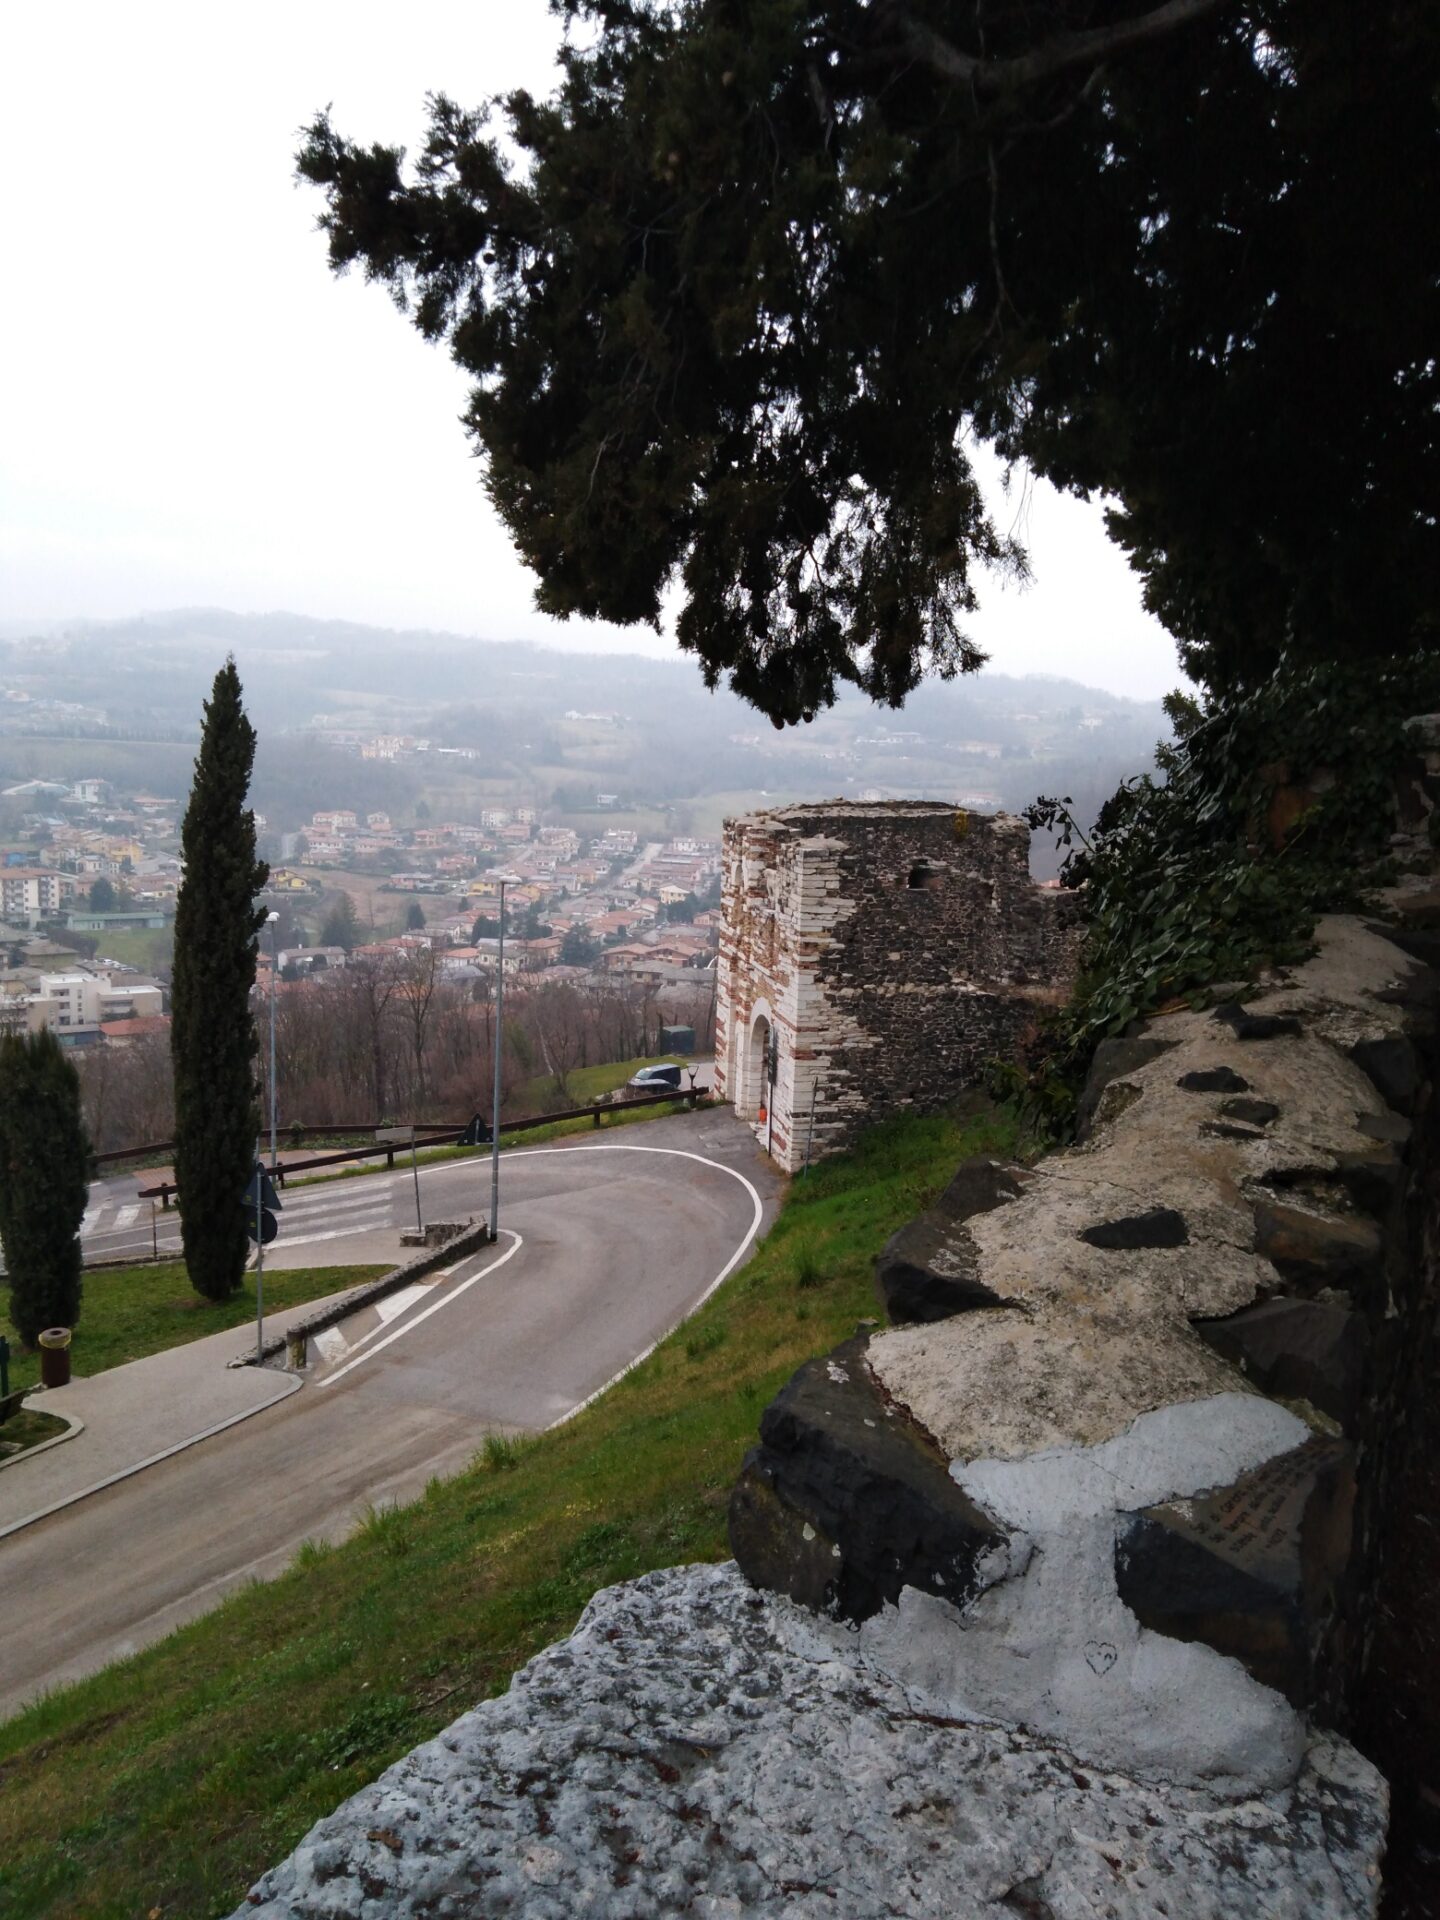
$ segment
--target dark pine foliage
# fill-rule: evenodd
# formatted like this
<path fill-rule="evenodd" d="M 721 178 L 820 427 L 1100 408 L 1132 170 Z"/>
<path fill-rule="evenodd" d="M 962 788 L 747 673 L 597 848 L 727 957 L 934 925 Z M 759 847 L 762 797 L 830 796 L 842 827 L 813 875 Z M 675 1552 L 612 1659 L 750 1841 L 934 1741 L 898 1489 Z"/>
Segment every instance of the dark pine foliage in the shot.
<path fill-rule="evenodd" d="M 177 900 L 171 1030 L 175 1107 L 175 1165 L 185 1260 L 192 1284 L 205 1297 L 221 1300 L 240 1287 L 248 1244 L 242 1197 L 253 1163 L 258 1124 L 255 1026 L 250 999 L 255 977 L 258 931 L 267 916 L 255 901 L 269 874 L 257 857 L 254 818 L 246 803 L 257 737 L 242 707 L 240 682 L 232 658 L 217 674 L 205 714 L 201 745 L 182 829 L 183 880 Z"/>
<path fill-rule="evenodd" d="M 87 1199 L 91 1162 L 90 1145 L 82 1118 L 78 1075 L 52 1032 L 45 1030 L 26 1036 L 8 1035 L 0 1040 L 0 1229 L 10 1290 L 10 1319 L 26 1346 L 34 1348 L 39 1332 L 51 1327 L 73 1327 L 79 1318 L 82 1290 L 82 1260 L 79 1233 Z"/>
<path fill-rule="evenodd" d="M 783 725 L 812 716 L 846 680 L 898 705 L 924 671 L 965 672 L 981 658 L 965 633 L 978 567 L 1020 570 L 1024 556 L 987 518 L 964 447 L 971 430 L 1074 492 L 1112 498 L 1111 526 L 1193 671 L 1217 689 L 1261 682 L 1285 650 L 1319 660 L 1432 646 L 1440 597 L 1440 139 L 1440 6 L 1419 0 L 555 0 L 579 26 L 553 100 L 519 93 L 476 113 L 436 96 L 422 152 L 353 145 L 320 116 L 299 155 L 300 174 L 323 188 L 331 264 L 378 279 L 474 380 L 468 418 L 492 495 L 552 614 L 657 623 L 666 587 L 682 587 L 677 636 L 703 666 Z"/>

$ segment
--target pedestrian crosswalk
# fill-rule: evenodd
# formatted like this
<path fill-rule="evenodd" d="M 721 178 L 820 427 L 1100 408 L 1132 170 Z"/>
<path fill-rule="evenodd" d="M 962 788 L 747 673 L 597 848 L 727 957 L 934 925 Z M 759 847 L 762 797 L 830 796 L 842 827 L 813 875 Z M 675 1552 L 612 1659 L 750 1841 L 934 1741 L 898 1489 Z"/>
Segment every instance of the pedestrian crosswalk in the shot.
<path fill-rule="evenodd" d="M 281 1193 L 280 1234 L 290 1245 L 338 1239 L 357 1233 L 405 1223 L 408 1194 L 385 1177 L 372 1180 L 339 1181 Z M 178 1214 L 154 1202 L 129 1199 L 122 1193 L 94 1194 L 81 1222 L 80 1237 L 95 1257 L 132 1246 L 178 1240 Z"/>

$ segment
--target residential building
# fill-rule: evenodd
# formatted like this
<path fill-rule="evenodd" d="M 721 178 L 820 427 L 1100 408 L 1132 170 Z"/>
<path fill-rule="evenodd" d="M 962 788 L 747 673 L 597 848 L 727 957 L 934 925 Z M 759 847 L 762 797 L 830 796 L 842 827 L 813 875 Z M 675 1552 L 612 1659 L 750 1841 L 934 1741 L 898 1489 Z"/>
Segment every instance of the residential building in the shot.
<path fill-rule="evenodd" d="M 75 895 L 77 888 L 74 878 L 54 870 L 35 867 L 8 867 L 0 871 L 0 918 L 32 926 L 44 919 L 58 916 L 62 909 Z"/>

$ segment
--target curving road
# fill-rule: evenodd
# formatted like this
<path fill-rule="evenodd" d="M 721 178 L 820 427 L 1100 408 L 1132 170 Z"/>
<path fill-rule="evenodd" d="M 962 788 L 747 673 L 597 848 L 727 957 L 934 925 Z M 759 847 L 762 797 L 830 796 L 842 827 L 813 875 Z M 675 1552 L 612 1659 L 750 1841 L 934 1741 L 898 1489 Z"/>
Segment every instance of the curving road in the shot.
<path fill-rule="evenodd" d="M 508 1152 L 503 1159 L 500 1243 L 467 1260 L 291 1396 L 238 1425 L 0 1541 L 0 1716 L 50 1685 L 78 1677 L 161 1636 L 245 1580 L 279 1573 L 304 1538 L 341 1538 L 368 1504 L 412 1498 L 430 1476 L 464 1466 L 489 1430 L 542 1428 L 566 1417 L 659 1339 L 747 1255 L 780 1189 L 747 1128 L 719 1110 L 650 1123 L 642 1141 L 579 1143 Z M 422 1175 L 428 1217 L 440 1217 L 445 1195 L 474 1194 L 477 1168 L 450 1162 Z M 346 1184 L 390 1187 L 390 1177 Z"/>
<path fill-rule="evenodd" d="M 394 1246 L 348 1248 L 334 1244 L 355 1235 L 393 1233 L 416 1224 L 413 1183 L 404 1148 L 397 1150 L 398 1170 L 391 1176 L 372 1171 L 362 1179 L 312 1176 L 283 1191 L 282 1234 L 267 1264 L 340 1264 L 386 1258 Z M 139 1196 L 139 1189 L 173 1177 L 168 1168 L 113 1174 L 92 1183 L 80 1233 L 86 1262 L 101 1262 L 180 1251 L 179 1215 Z M 419 1166 L 423 1217 L 442 1218 L 444 1205 L 468 1213 L 488 1213 L 490 1190 L 489 1151 L 481 1148 L 470 1162 Z M 704 1058 L 693 1063 L 698 1088 L 710 1089 L 714 1062 Z M 501 1158 L 506 1167 L 521 1149 L 507 1148 Z M 298 1249 L 307 1249 L 303 1261 L 289 1258 Z M 456 1169 L 468 1165 L 468 1175 Z"/>

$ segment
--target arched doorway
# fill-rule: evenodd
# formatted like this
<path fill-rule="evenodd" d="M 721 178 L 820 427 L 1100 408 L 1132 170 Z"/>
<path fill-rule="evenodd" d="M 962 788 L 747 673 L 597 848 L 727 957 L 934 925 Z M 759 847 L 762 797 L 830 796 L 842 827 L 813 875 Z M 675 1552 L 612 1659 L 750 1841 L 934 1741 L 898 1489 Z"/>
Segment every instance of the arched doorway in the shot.
<path fill-rule="evenodd" d="M 740 1098 L 736 1107 L 741 1117 L 756 1122 L 768 1103 L 769 1092 L 768 1073 L 768 1058 L 773 1032 L 768 1006 L 760 1001 L 752 1011 L 749 1032 L 745 1044 Z"/>

